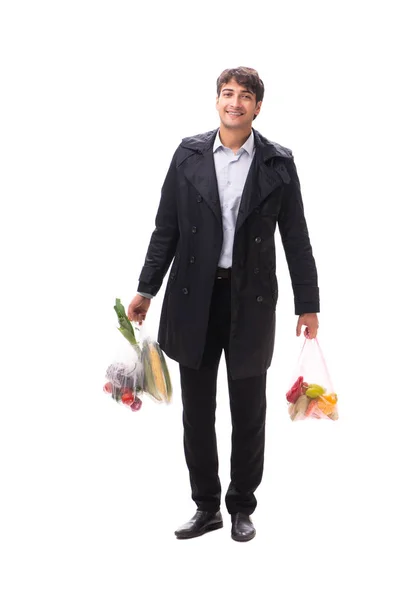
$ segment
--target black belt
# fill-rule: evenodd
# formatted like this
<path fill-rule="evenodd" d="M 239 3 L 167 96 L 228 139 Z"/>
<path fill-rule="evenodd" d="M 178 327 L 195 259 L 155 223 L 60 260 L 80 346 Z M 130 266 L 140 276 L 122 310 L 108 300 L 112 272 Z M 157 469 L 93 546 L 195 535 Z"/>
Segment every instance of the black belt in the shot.
<path fill-rule="evenodd" d="M 224 268 L 218 267 L 216 273 L 216 279 L 230 279 L 231 277 L 231 273 L 232 269 L 230 268 Z"/>

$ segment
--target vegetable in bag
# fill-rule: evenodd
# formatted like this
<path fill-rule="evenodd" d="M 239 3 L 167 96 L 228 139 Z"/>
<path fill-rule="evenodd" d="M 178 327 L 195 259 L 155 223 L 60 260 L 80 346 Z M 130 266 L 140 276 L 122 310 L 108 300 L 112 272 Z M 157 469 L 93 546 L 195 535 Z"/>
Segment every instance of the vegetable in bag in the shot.
<path fill-rule="evenodd" d="M 135 412 L 141 408 L 143 395 L 146 394 L 157 403 L 170 403 L 172 398 L 172 386 L 168 368 L 164 355 L 158 343 L 147 336 L 140 345 L 136 338 L 134 330 L 131 323 L 127 317 L 124 307 L 119 299 L 117 299 L 114 308 L 118 318 L 118 329 L 129 343 L 127 347 L 128 357 L 123 361 L 116 361 L 109 366 L 106 371 L 106 382 L 103 387 L 104 391 L 109 394 L 117 401 L 129 406 Z"/>
<path fill-rule="evenodd" d="M 325 360 L 318 342 L 316 338 L 312 339 L 306 338 L 300 354 L 299 363 L 297 369 L 297 377 L 286 395 L 289 415 L 292 421 L 302 420 L 311 418 L 337 420 L 338 416 L 337 404 L 338 398 L 333 388 Z M 313 381 L 313 383 L 306 383 L 309 381 Z"/>

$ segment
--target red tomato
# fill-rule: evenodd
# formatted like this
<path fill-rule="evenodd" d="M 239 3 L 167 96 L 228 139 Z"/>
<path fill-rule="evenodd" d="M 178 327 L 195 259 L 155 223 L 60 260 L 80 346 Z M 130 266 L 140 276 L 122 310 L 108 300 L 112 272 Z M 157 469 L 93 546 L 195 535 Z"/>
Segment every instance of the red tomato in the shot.
<path fill-rule="evenodd" d="M 138 398 L 137 397 L 131 405 L 131 410 L 136 411 L 140 410 L 140 409 L 142 405 L 142 401 Z"/>
<path fill-rule="evenodd" d="M 125 393 L 133 394 L 133 390 L 131 388 L 125 387 L 121 389 L 121 394 L 127 394 Z"/>
<path fill-rule="evenodd" d="M 112 383 L 110 382 L 106 382 L 106 383 L 103 387 L 104 392 L 109 393 L 113 392 L 112 391 Z"/>
<path fill-rule="evenodd" d="M 134 401 L 134 395 L 131 393 L 133 392 L 126 392 L 122 394 L 121 399 L 123 403 L 130 406 Z"/>

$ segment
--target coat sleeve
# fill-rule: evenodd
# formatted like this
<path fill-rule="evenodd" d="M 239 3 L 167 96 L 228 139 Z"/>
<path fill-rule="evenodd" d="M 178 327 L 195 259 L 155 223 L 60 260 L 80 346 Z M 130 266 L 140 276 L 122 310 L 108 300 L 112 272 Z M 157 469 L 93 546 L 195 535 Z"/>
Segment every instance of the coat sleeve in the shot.
<path fill-rule="evenodd" d="M 154 296 L 157 294 L 161 286 L 165 275 L 170 265 L 175 254 L 179 237 L 179 230 L 177 212 L 177 203 L 176 198 L 178 186 L 177 188 L 176 158 L 178 150 L 176 150 L 172 160 L 161 190 L 161 197 L 155 220 L 155 228 L 151 236 L 143 267 L 140 274 L 137 291 Z"/>
<path fill-rule="evenodd" d="M 278 224 L 290 274 L 294 296 L 294 306 L 296 315 L 307 313 L 316 313 L 320 311 L 320 303 L 317 271 L 311 245 L 305 216 L 300 183 L 295 163 L 293 159 L 285 161 L 284 170 L 288 172 L 284 178 L 284 189 L 280 212 L 278 218 Z"/>

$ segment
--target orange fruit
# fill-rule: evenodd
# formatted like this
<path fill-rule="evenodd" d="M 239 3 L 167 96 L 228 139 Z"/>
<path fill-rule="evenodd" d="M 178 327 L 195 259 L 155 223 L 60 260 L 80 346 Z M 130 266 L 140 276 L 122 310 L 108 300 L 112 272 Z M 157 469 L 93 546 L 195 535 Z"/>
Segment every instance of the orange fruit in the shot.
<path fill-rule="evenodd" d="M 335 405 L 327 401 L 324 397 L 320 397 L 318 400 L 318 408 L 326 415 L 328 415 L 332 413 L 335 409 Z"/>

